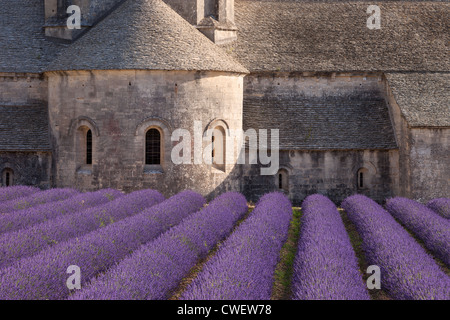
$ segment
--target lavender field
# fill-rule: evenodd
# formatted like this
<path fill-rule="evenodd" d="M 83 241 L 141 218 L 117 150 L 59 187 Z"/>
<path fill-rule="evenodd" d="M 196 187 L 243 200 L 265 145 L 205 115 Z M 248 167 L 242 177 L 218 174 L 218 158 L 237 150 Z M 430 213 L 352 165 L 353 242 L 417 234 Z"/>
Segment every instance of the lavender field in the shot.
<path fill-rule="evenodd" d="M 362 195 L 353 195 L 336 205 L 324 195 L 314 194 L 304 199 L 301 207 L 294 208 L 286 195 L 276 192 L 266 194 L 254 205 L 249 204 L 241 193 L 227 192 L 208 202 L 203 196 L 193 191 L 185 191 L 167 198 L 156 190 L 140 190 L 128 194 L 112 189 L 84 193 L 71 189 L 55 189 L 44 191 L 30 187 L 15 186 L 0 188 L 0 300 L 312 300 L 450 300 L 450 227 L 448 217 L 450 199 L 440 198 L 422 204 L 410 199 L 400 198 L 387 199 L 384 206 Z"/>

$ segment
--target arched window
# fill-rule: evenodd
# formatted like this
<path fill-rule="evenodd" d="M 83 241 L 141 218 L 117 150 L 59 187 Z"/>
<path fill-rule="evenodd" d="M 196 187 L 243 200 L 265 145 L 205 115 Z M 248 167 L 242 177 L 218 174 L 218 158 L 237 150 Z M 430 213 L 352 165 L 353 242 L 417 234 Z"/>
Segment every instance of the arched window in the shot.
<path fill-rule="evenodd" d="M 364 174 L 361 170 L 359 173 L 358 181 L 360 189 L 361 188 L 365 187 L 364 186 Z"/>
<path fill-rule="evenodd" d="M 86 134 L 86 164 L 88 165 L 92 165 L 92 149 L 93 151 L 92 144 L 92 131 L 89 129 Z"/>
<path fill-rule="evenodd" d="M 161 132 L 155 128 L 151 128 L 146 132 L 145 149 L 145 165 L 161 165 Z"/>
<path fill-rule="evenodd" d="M 215 148 L 214 144 L 215 138 L 214 133 L 211 138 L 212 140 L 212 154 L 213 164 L 214 162 L 215 152 Z"/>
<path fill-rule="evenodd" d="M 357 189 L 364 189 L 368 187 L 367 183 L 367 179 L 368 169 L 366 168 L 360 168 L 357 172 Z"/>
<path fill-rule="evenodd" d="M 91 173 L 94 160 L 94 153 L 95 135 L 94 137 L 95 130 L 90 126 L 84 124 L 78 128 L 75 133 L 75 158 L 77 166 L 76 170 L 85 174 Z"/>
<path fill-rule="evenodd" d="M 3 183 L 1 184 L 6 187 L 14 185 L 14 173 L 12 169 L 6 168 L 8 169 L 3 170 L 2 179 Z"/>
<path fill-rule="evenodd" d="M 280 191 L 283 191 L 288 192 L 289 190 L 289 175 L 287 170 L 285 169 L 280 169 L 277 174 L 276 177 L 277 186 Z"/>
<path fill-rule="evenodd" d="M 212 136 L 212 163 L 214 167 L 220 170 L 225 171 L 226 149 L 226 135 L 225 130 L 222 126 L 218 126 L 214 128 Z"/>
<path fill-rule="evenodd" d="M 172 140 L 171 142 L 172 134 L 172 130 L 169 122 L 161 118 L 150 117 L 145 119 L 137 125 L 135 133 L 135 138 L 134 142 L 136 146 L 140 146 L 138 153 L 139 159 L 139 163 L 143 165 L 143 174 L 163 174 L 171 163 Z"/>

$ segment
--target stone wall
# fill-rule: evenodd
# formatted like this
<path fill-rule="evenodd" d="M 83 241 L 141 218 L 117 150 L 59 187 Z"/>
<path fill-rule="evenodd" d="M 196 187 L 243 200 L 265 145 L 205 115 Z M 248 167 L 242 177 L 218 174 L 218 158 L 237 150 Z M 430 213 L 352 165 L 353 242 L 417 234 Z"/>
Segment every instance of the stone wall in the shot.
<path fill-rule="evenodd" d="M 25 151 L 20 152 L 6 151 L 2 150 L 2 146 L 0 146 L 0 185 L 4 184 L 2 172 L 6 169 L 11 169 L 14 173 L 14 184 L 23 185 L 33 185 L 48 189 L 51 185 L 51 152 L 31 152 Z M 43 75 L 28 73 L 0 73 L 0 105 L 23 106 L 33 106 L 35 105 L 40 107 L 47 104 L 47 82 Z"/>
<path fill-rule="evenodd" d="M 47 82 L 43 75 L 38 74 L 20 73 L 0 73 L 0 105 L 29 105 L 46 103 L 47 99 Z"/>
<path fill-rule="evenodd" d="M 167 4 L 175 11 L 191 24 L 196 25 L 207 15 L 207 13 L 211 14 L 215 11 L 214 1 L 208 0 L 207 1 L 203 0 L 162 0 Z"/>
<path fill-rule="evenodd" d="M 378 202 L 382 202 L 387 198 L 397 194 L 399 187 L 399 150 L 395 149 L 389 150 L 378 149 L 370 150 L 348 150 L 344 149 L 337 150 L 285 150 L 280 152 L 280 167 L 288 172 L 289 187 L 287 193 L 295 205 L 299 205 L 308 194 L 319 193 L 324 194 L 338 204 L 346 197 L 355 193 L 365 194 Z M 275 97 L 285 100 L 309 97 L 319 98 L 324 97 L 337 97 L 360 96 L 364 99 L 383 96 L 384 88 L 384 81 L 380 73 L 363 73 L 357 74 L 339 73 L 277 73 L 256 73 L 249 75 L 245 78 L 244 100 L 250 97 L 257 97 L 264 103 L 264 97 Z M 260 165 L 243 165 L 236 168 L 236 177 L 240 176 L 240 187 L 249 200 L 255 201 L 266 192 L 279 190 L 277 176 L 260 176 Z M 358 188 L 357 174 L 359 170 L 365 168 L 364 175 L 364 188 Z M 364 123 L 357 123 L 360 128 L 364 131 Z M 285 133 L 285 128 L 280 128 L 280 135 Z M 244 116 L 250 116 L 246 112 L 244 107 Z M 286 114 L 287 120 L 290 114 Z"/>
<path fill-rule="evenodd" d="M 14 174 L 14 185 L 31 185 L 46 189 L 50 188 L 52 184 L 50 177 L 51 169 L 51 153 L 47 152 L 4 152 L 0 151 L 0 186 L 4 185 L 3 174 L 2 174 L 5 169 L 11 169 Z"/>
<path fill-rule="evenodd" d="M 450 129 L 437 127 L 415 128 L 410 126 L 401 111 L 387 83 L 385 84 L 386 99 L 388 103 L 399 148 L 399 191 L 397 195 L 415 199 L 424 202 L 433 198 L 442 197 L 449 197 L 450 193 L 450 182 L 448 176 L 448 169 L 450 166 Z"/>
<path fill-rule="evenodd" d="M 358 151 L 354 150 L 328 151 L 280 151 L 280 168 L 288 172 L 288 191 L 279 190 L 277 175 L 267 176 L 260 175 L 260 165 L 243 165 L 235 168 L 239 172 L 242 191 L 249 200 L 256 202 L 262 194 L 273 191 L 284 191 L 295 205 L 299 205 L 310 194 L 319 193 L 327 196 L 338 205 L 348 196 L 357 193 L 364 194 L 381 203 L 387 198 L 394 196 L 398 185 L 398 151 L 364 150 Z M 362 168 L 367 169 L 364 175 L 364 187 L 359 189 L 357 173 Z"/>
<path fill-rule="evenodd" d="M 328 96 L 343 96 L 345 97 L 354 92 L 371 92 L 376 93 L 383 89 L 384 82 L 381 73 L 335 73 L 295 72 L 291 73 L 285 72 L 278 72 L 266 73 L 253 73 L 245 77 L 245 95 L 292 96 L 300 95 L 317 97 Z"/>
<path fill-rule="evenodd" d="M 217 124 L 222 124 L 230 129 L 242 129 L 242 76 L 228 73 L 212 72 L 112 71 L 49 73 L 49 111 L 53 143 L 55 147 L 55 180 L 58 187 L 75 186 L 82 190 L 88 190 L 110 187 L 129 191 L 144 188 L 155 188 L 169 196 L 184 189 L 190 189 L 207 194 L 223 183 L 233 167 L 234 163 L 228 163 L 224 171 L 205 164 L 190 164 L 174 165 L 170 158 L 172 147 L 177 143 L 170 140 L 173 131 L 180 128 L 189 130 L 193 139 L 194 121 L 201 121 L 202 131 Z M 164 138 L 164 160 L 161 168 L 147 169 L 145 165 L 145 131 L 153 125 L 161 127 Z M 81 127 L 92 129 L 93 135 L 93 166 L 86 166 L 78 162 L 78 154 L 84 152 L 77 136 Z"/>
<path fill-rule="evenodd" d="M 389 107 L 390 117 L 392 121 L 397 143 L 399 147 L 399 188 L 397 194 L 399 196 L 410 197 L 412 193 L 411 186 L 410 153 L 410 131 L 407 122 L 400 109 L 388 85 L 387 81 L 385 81 L 385 95 L 387 103 Z"/>
<path fill-rule="evenodd" d="M 411 198 L 424 202 L 440 197 L 450 197 L 450 180 L 449 176 L 450 164 L 450 128 L 412 128 L 410 132 L 410 160 Z"/>

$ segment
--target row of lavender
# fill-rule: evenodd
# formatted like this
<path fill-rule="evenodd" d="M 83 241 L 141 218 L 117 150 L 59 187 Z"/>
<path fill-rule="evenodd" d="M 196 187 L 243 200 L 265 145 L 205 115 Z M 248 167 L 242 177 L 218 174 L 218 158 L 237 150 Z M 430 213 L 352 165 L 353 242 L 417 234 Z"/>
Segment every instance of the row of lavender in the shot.
<path fill-rule="evenodd" d="M 152 233 L 143 240 L 139 239 L 139 228 L 142 221 L 134 222 L 138 236 L 132 235 L 130 242 L 124 240 L 133 228 L 128 229 L 129 218 L 124 220 L 117 237 L 113 237 L 114 230 L 101 237 L 96 247 L 99 252 L 112 241 L 124 242 L 123 249 L 113 260 L 115 264 L 127 254 L 149 241 L 129 259 L 123 261 L 114 269 L 92 282 L 90 286 L 72 297 L 76 299 L 94 298 L 103 299 L 164 299 L 190 269 L 221 239 L 229 233 L 237 218 L 225 220 L 226 213 L 220 214 L 221 224 L 214 214 L 207 215 L 214 228 L 204 224 L 206 212 L 220 212 L 230 210 L 230 199 L 235 199 L 233 212 L 240 201 L 245 203 L 245 198 L 238 194 L 229 193 L 224 199 L 218 198 L 209 205 L 208 209 L 197 212 L 191 223 L 186 222 L 164 233 L 172 224 Z M 263 197 L 250 217 L 227 240 L 218 252 L 184 293 L 181 299 L 269 299 L 274 270 L 282 243 L 286 240 L 287 229 L 292 212 L 289 200 L 280 194 L 276 193 Z M 293 299 L 369 299 L 367 292 L 363 285 L 354 253 L 339 214 L 333 203 L 324 196 L 314 195 L 304 200 L 301 235 L 296 258 L 293 286 Z M 342 205 L 360 233 L 369 262 L 382 267 L 383 286 L 395 299 L 448 299 L 449 286 L 448 277 L 422 248 L 381 206 L 364 196 L 353 196 L 345 200 Z M 444 214 L 447 203 L 445 199 L 438 199 L 427 204 L 434 212 L 411 200 L 396 198 L 388 201 L 387 208 L 397 219 L 420 238 L 430 250 L 443 260 L 448 256 L 448 221 L 435 213 Z M 20 231 L 19 241 L 8 248 L 22 247 L 26 249 L 19 254 L 5 255 L 6 266 L 19 258 L 32 255 L 48 247 L 59 241 L 72 240 L 47 256 L 67 251 L 74 245 L 73 238 L 115 221 L 114 215 L 106 214 L 91 221 L 85 216 L 88 226 L 87 231 L 79 230 L 79 235 L 71 232 L 71 226 L 79 219 L 70 219 L 71 214 L 66 213 L 56 219 L 54 214 L 47 223 L 30 222 L 31 227 Z M 28 294 L 33 289 L 24 285 L 25 274 L 11 279 L 27 294 L 10 292 L 0 298 L 60 299 L 68 296 L 67 288 L 51 285 L 56 276 L 55 269 L 61 271 L 66 261 L 58 267 L 50 265 L 51 257 L 45 260 L 53 271 L 45 273 L 50 279 L 40 283 L 48 289 L 44 293 Z M 90 233 L 80 248 L 69 256 L 71 260 L 80 252 L 86 253 L 83 257 L 90 266 L 85 282 L 111 266 L 110 257 L 115 255 L 117 248 L 113 245 L 106 253 L 101 263 L 89 257 L 87 247 L 98 238 L 98 231 Z M 58 233 L 59 225 L 56 220 L 66 224 L 65 231 L 57 239 L 53 233 Z M 17 272 L 24 267 L 23 259 L 7 270 Z M 175 267 L 180 258 L 186 261 L 184 267 Z M 141 268 L 143 261 L 148 262 L 142 270 L 133 267 L 137 263 Z M 132 273 L 133 277 L 123 279 L 124 272 Z M 372 223 L 376 220 L 381 220 L 384 228 Z M 30 258 L 37 264 L 41 254 Z M 6 273 L 2 270 L 0 276 L 11 277 L 11 273 Z M 411 251 L 400 255 L 406 245 Z M 40 273 L 45 269 L 37 268 L 30 271 Z M 394 233 L 404 241 L 388 236 Z M 378 247 L 384 248 L 386 252 L 375 252 Z M 163 270 L 172 270 L 162 278 Z M 44 242 L 39 238 L 39 234 L 45 235 Z M 160 238 L 152 241 L 158 234 L 162 234 Z M 146 283 L 141 279 L 154 279 Z M 215 229 L 223 225 L 221 232 Z M 395 256 L 399 259 L 388 259 Z"/>
<path fill-rule="evenodd" d="M 440 239 L 448 239 L 450 230 L 446 219 L 436 220 L 437 213 L 428 212 L 426 207 L 407 199 L 399 198 L 388 200 L 387 205 L 389 212 L 372 200 L 362 195 L 354 195 L 346 199 L 341 206 L 347 213 L 362 239 L 362 244 L 368 263 L 379 266 L 381 273 L 381 286 L 395 299 L 439 299 L 446 300 L 450 299 L 450 278 L 438 265 L 431 255 L 427 253 L 424 249 L 393 216 L 398 217 L 401 222 L 413 229 L 430 237 L 431 243 Z M 429 229 L 438 230 L 439 234 L 430 235 L 427 230 L 421 230 L 415 226 L 427 227 L 423 220 L 431 218 L 430 225 L 436 224 Z M 443 252 L 447 252 L 450 242 L 445 243 L 441 242 Z"/>
<path fill-rule="evenodd" d="M 134 215 L 145 209 L 163 201 L 165 197 L 155 190 L 142 190 L 125 195 L 115 190 L 107 189 L 74 197 L 64 201 L 38 206 L 39 210 L 22 210 L 18 212 L 12 212 L 12 217 L 7 217 L 9 221 L 15 222 L 14 226 L 21 225 L 25 221 L 40 218 L 44 215 L 51 218 L 42 222 L 20 230 L 0 235 L 0 268 L 7 266 L 20 258 L 31 256 L 49 247 L 72 238 L 80 237 L 90 232 L 120 220 Z M 89 208 L 92 204 L 96 205 Z"/>
<path fill-rule="evenodd" d="M 10 212 L 30 208 L 47 203 L 67 199 L 80 193 L 77 190 L 69 188 L 61 188 L 35 192 L 35 190 L 28 187 L 8 187 L 4 188 L 1 188 L 0 194 L 6 199 L 11 199 L 9 200 L 0 202 L 0 213 L 4 214 Z M 27 194 L 28 190 L 32 193 Z M 26 194 L 23 196 L 18 196 L 18 195 Z"/>
<path fill-rule="evenodd" d="M 30 208 L 4 213 L 0 216 L 0 234 L 21 230 L 40 223 L 75 212 L 101 205 L 117 198 L 124 194 L 120 192 L 112 189 L 103 189 L 96 192 L 89 192 L 75 195 L 66 199 L 57 201 L 50 201 Z"/>
<path fill-rule="evenodd" d="M 306 300 L 369 300 L 370 297 L 361 276 L 358 261 L 341 217 L 334 203 L 325 196 L 317 194 L 307 197 L 302 204 L 302 217 L 298 249 L 294 265 L 294 274 L 292 284 L 293 299 Z"/>
<path fill-rule="evenodd" d="M 14 208 L 19 210 L 5 214 L 1 224 L 3 233 L 0 237 L 0 299 L 65 299 L 70 293 L 65 283 L 67 265 L 78 265 L 83 272 L 83 286 L 118 262 L 123 261 L 72 298 L 78 299 L 88 298 L 165 299 L 188 271 L 220 241 L 230 234 L 237 221 L 242 218 L 248 209 L 245 197 L 239 193 L 229 192 L 215 199 L 206 209 L 200 210 L 205 204 L 204 198 L 193 192 L 186 191 L 166 200 L 156 191 L 146 190 L 124 195 L 115 190 L 103 190 L 97 192 L 76 195 L 59 201 L 51 195 L 46 203 L 43 196 L 31 198 L 40 200 L 39 204 L 30 200 L 30 205 Z M 250 250 L 254 246 L 247 245 L 245 258 L 248 268 L 255 255 L 259 255 L 260 264 L 253 268 L 253 273 L 263 277 L 253 289 L 253 296 L 262 292 L 267 298 L 270 293 L 274 270 L 282 243 L 286 240 L 289 222 L 292 211 L 290 201 L 283 195 L 277 193 L 267 195 L 261 200 L 251 219 L 243 225 L 235 238 L 239 241 L 249 236 L 260 252 Z M 122 260 L 138 248 L 142 248 L 128 259 Z M 123 270 L 127 270 L 127 277 L 122 280 Z M 119 288 L 118 284 L 124 281 L 126 285 Z M 246 281 L 253 281 L 250 273 Z M 51 194 L 56 194 L 59 189 L 54 189 Z M 110 291 L 111 280 L 115 286 Z M 26 209 L 33 204 L 38 206 Z M 165 271 L 171 271 L 163 277 Z M 265 257 L 270 263 L 264 262 Z M 230 274 L 234 273 L 231 267 Z M 177 226 L 185 218 L 183 223 Z"/>
<path fill-rule="evenodd" d="M 447 219 L 450 219 L 450 198 L 437 198 L 432 200 L 427 203 L 427 207 L 437 213 L 441 216 Z"/>
<path fill-rule="evenodd" d="M 273 278 L 281 247 L 287 238 L 289 225 L 292 215 L 292 206 L 288 198 L 280 193 L 269 193 L 262 197 L 251 214 L 232 234 L 223 244 L 214 257 L 206 263 L 201 272 L 182 295 L 181 299 L 207 299 L 218 300 L 228 299 L 251 300 L 269 300 L 271 296 Z"/>
<path fill-rule="evenodd" d="M 40 191 L 40 189 L 36 187 L 28 186 L 14 186 L 10 187 L 1 187 L 0 190 L 0 203 L 7 201 L 16 199 L 21 197 L 25 197 Z"/>
<path fill-rule="evenodd" d="M 450 254 L 450 222 L 436 213 L 442 214 L 448 206 L 449 199 L 435 199 L 426 206 L 412 200 L 398 197 L 387 201 L 386 207 L 388 211 L 367 197 L 360 195 L 356 195 L 347 198 L 341 205 L 346 211 L 351 221 L 356 227 L 362 239 L 363 250 L 369 263 L 380 267 L 382 276 L 382 286 L 394 299 L 450 299 L 450 281 L 448 276 L 425 250 L 394 218 L 398 219 L 404 226 L 424 242 L 425 246 L 448 265 Z M 335 205 L 323 195 L 311 195 L 305 199 L 302 205 L 303 214 L 297 253 L 294 265 L 294 273 L 292 287 L 293 299 L 369 299 L 349 237 Z M 435 212 L 428 208 L 434 208 Z"/>
<path fill-rule="evenodd" d="M 68 266 L 77 265 L 82 271 L 82 286 L 98 274 L 107 270 L 143 244 L 150 241 L 205 205 L 205 200 L 202 196 L 194 192 L 188 191 L 183 192 L 163 201 L 163 197 L 157 191 L 145 190 L 132 193 L 127 196 L 122 196 L 98 210 L 89 210 L 94 219 L 89 221 L 89 213 L 79 216 L 86 220 L 82 225 L 93 231 L 79 236 L 71 237 L 67 234 L 62 236 L 62 242 L 49 246 L 45 246 L 39 253 L 13 261 L 8 267 L 0 269 L 0 300 L 15 299 L 62 299 L 67 298 L 70 292 L 66 285 Z M 69 219 L 60 221 L 69 228 L 63 228 L 64 232 L 70 232 L 70 226 L 77 229 L 78 219 Z M 58 231 L 58 224 L 47 224 L 45 230 L 55 236 Z M 48 222 L 58 221 L 58 217 Z M 78 231 L 83 233 L 82 228 Z"/>
<path fill-rule="evenodd" d="M 179 283 L 198 262 L 207 255 L 210 250 L 230 233 L 236 222 L 244 216 L 248 209 L 246 199 L 240 193 L 230 192 L 217 197 L 205 208 L 188 217 L 181 223 L 151 242 L 143 246 L 106 273 L 92 281 L 89 286 L 73 295 L 71 299 L 122 299 L 126 300 L 135 299 L 144 300 L 167 299 Z"/>
<path fill-rule="evenodd" d="M 434 211 L 415 201 L 406 198 L 396 197 L 387 201 L 386 208 L 393 217 L 395 218 L 418 238 L 423 242 L 427 249 L 429 249 L 435 256 L 439 258 L 450 268 L 450 220 L 438 215 Z"/>

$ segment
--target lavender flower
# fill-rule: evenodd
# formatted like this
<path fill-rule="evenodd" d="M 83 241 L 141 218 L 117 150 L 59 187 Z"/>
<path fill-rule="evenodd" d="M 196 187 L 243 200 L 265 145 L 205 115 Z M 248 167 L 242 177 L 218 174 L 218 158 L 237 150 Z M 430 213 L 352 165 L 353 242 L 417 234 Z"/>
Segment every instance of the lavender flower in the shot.
<path fill-rule="evenodd" d="M 27 186 L 12 186 L 8 187 L 0 187 L 0 203 L 7 201 L 14 200 L 21 197 L 25 197 L 37 192 L 41 190 L 40 189 L 35 187 Z"/>
<path fill-rule="evenodd" d="M 433 211 L 425 206 L 413 200 L 401 197 L 397 197 L 388 200 L 386 204 L 386 209 L 408 229 L 416 235 L 419 239 L 423 241 L 424 245 L 446 264 L 446 265 L 450 267 L 450 221 L 438 215 Z"/>
<path fill-rule="evenodd" d="M 52 189 L 44 191 L 37 192 L 30 195 L 7 201 L 0 203 L 0 214 L 2 214 L 13 211 L 21 210 L 33 207 L 39 205 L 59 200 L 63 200 L 76 195 L 80 193 L 74 189 L 66 188 L 61 189 Z"/>
<path fill-rule="evenodd" d="M 323 195 L 316 194 L 307 197 L 302 204 L 302 221 L 297 254 L 294 263 L 294 269 L 292 289 L 293 293 L 293 299 L 300 300 L 369 300 L 370 298 L 365 285 L 362 280 L 356 256 L 340 215 L 333 202 Z"/>
<path fill-rule="evenodd" d="M 374 201 L 362 195 L 353 195 L 344 200 L 341 206 L 347 213 L 350 220 L 355 224 L 356 228 L 362 239 L 362 244 L 368 263 L 380 267 L 381 275 L 381 286 L 395 299 L 401 300 L 424 299 L 439 299 L 446 300 L 450 299 L 450 279 L 439 267 L 434 260 L 390 214 Z"/>
<path fill-rule="evenodd" d="M 201 208 L 205 202 L 204 198 L 195 192 L 185 191 L 143 211 L 139 214 L 119 221 L 79 238 L 74 238 L 49 248 L 34 256 L 19 260 L 9 267 L 0 270 L 0 300 L 14 299 L 21 300 L 49 299 L 51 300 L 67 298 L 70 292 L 66 285 L 67 276 L 66 271 L 69 266 L 75 265 L 81 268 L 81 281 L 83 286 L 89 279 L 106 270 L 136 249 L 142 244 L 151 240 L 172 226 L 178 223 L 185 217 Z M 134 201 L 129 201 L 128 206 L 134 210 Z M 118 207 L 117 211 L 123 210 L 124 205 Z M 125 196 L 115 201 L 124 200 Z M 75 228 L 77 221 L 73 220 Z M 107 223 L 107 219 L 102 220 Z"/>
<path fill-rule="evenodd" d="M 203 269 L 183 294 L 181 299 L 192 300 L 204 299 L 213 300 L 227 300 L 231 299 L 246 300 L 270 300 L 273 283 L 273 277 L 281 248 L 287 237 L 290 220 L 292 216 L 292 207 L 288 198 L 281 193 L 270 193 L 263 196 L 258 202 L 251 214 L 231 235 L 223 244 L 214 257 L 206 263 Z"/>
<path fill-rule="evenodd" d="M 136 214 L 147 208 L 164 201 L 164 196 L 160 193 L 154 190 L 140 190 L 121 197 L 120 191 L 115 191 L 116 196 L 120 196 L 115 200 L 105 204 L 70 214 L 62 215 L 58 217 L 22 230 L 14 232 L 6 233 L 0 236 L 0 267 L 2 268 L 9 265 L 20 258 L 28 257 L 60 242 L 84 235 L 99 228 Z M 78 203 L 73 207 L 80 208 Z"/>
<path fill-rule="evenodd" d="M 437 198 L 428 202 L 427 205 L 428 208 L 431 209 L 443 217 L 447 219 L 450 219 L 450 198 Z"/>
<path fill-rule="evenodd" d="M 245 197 L 233 191 L 220 196 L 213 201 L 204 209 L 199 211 L 187 218 L 180 224 L 141 248 L 105 274 L 92 281 L 90 286 L 75 294 L 71 299 L 120 299 L 124 300 L 141 299 L 167 299 L 170 293 L 187 274 L 192 267 L 202 258 L 221 240 L 230 233 L 235 224 L 248 210 Z"/>
<path fill-rule="evenodd" d="M 22 210 L 6 213 L 0 216 L 0 234 L 19 230 L 58 217 L 100 205 L 110 201 L 122 195 L 122 193 L 116 190 L 110 189 L 103 189 L 98 191 L 85 193 L 74 196 L 67 199 L 53 202 Z"/>

